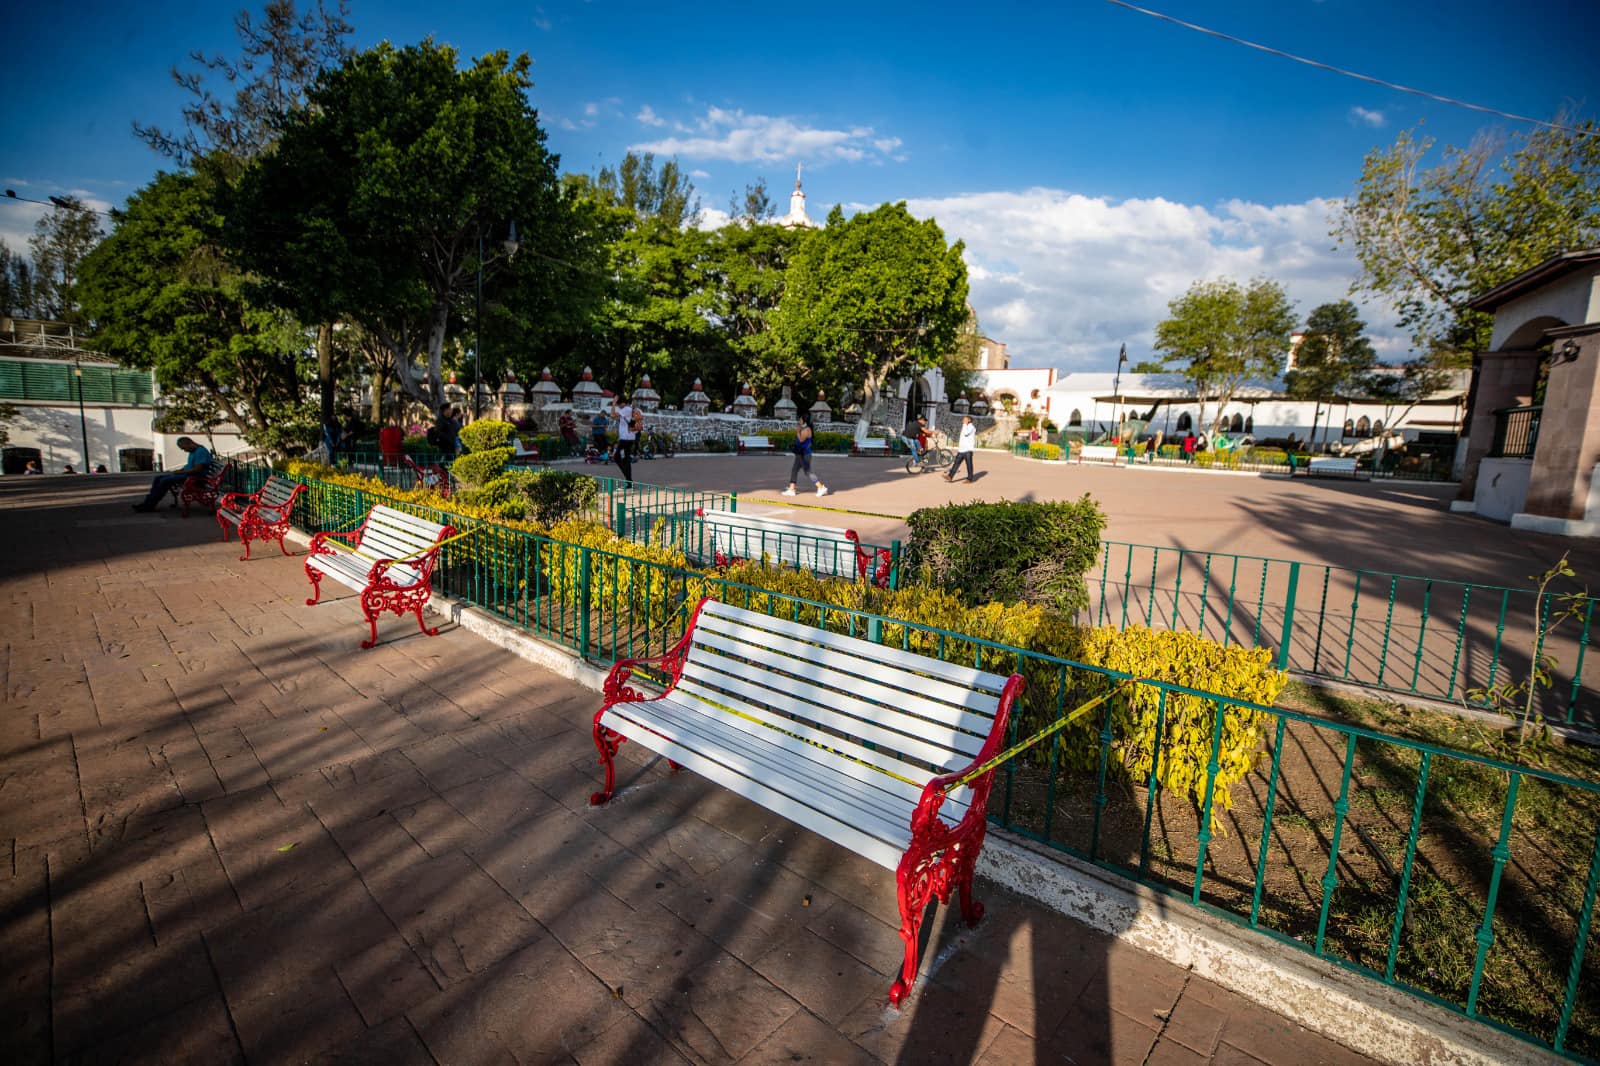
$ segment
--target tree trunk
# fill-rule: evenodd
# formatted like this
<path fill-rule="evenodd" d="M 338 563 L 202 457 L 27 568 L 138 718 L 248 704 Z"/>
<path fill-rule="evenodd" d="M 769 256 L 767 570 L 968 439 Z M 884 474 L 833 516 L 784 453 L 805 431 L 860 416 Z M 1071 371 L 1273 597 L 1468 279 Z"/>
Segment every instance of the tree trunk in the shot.
<path fill-rule="evenodd" d="M 385 424 L 383 406 L 387 385 L 387 376 L 385 372 L 374 368 L 371 379 L 372 385 L 371 417 L 373 422 L 381 428 Z"/>
<path fill-rule="evenodd" d="M 320 418 L 322 426 L 327 427 L 335 425 L 335 396 L 333 366 L 332 324 L 326 322 L 319 325 L 317 340 L 318 366 L 318 376 L 320 399 Z"/>
<path fill-rule="evenodd" d="M 439 302 L 434 305 L 428 338 L 428 351 L 427 382 L 429 395 L 424 400 L 429 403 L 431 413 L 437 413 L 438 408 L 444 403 L 444 390 L 442 378 L 442 350 L 448 323 L 449 309 L 447 303 Z"/>

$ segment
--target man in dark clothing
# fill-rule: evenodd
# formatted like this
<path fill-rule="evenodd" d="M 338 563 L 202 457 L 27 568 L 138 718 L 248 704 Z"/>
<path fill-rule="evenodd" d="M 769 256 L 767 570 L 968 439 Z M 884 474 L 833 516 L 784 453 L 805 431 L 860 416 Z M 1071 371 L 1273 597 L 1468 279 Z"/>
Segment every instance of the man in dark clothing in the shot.
<path fill-rule="evenodd" d="M 161 498 L 193 474 L 204 474 L 212 461 L 212 456 L 209 450 L 188 437 L 181 437 L 176 441 L 177 446 L 188 454 L 186 465 L 178 470 L 156 476 L 145 500 L 133 506 L 134 510 L 147 513 L 155 511 Z"/>
<path fill-rule="evenodd" d="M 455 408 L 450 404 L 442 404 L 439 409 L 439 413 L 434 427 L 437 440 L 437 446 L 446 456 L 455 456 L 459 451 L 459 442 L 458 437 L 461 426 L 459 419 L 455 415 Z"/>

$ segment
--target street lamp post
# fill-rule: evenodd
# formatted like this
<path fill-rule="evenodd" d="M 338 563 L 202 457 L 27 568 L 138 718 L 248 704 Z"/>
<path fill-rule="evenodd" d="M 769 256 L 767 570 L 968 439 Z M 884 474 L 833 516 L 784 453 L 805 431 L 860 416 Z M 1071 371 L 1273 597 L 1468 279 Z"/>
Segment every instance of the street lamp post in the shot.
<path fill-rule="evenodd" d="M 75 360 L 74 373 L 76 383 L 78 404 L 80 416 L 80 428 L 82 436 L 83 458 L 83 473 L 88 474 L 91 470 L 86 418 L 84 405 L 81 364 Z"/>
<path fill-rule="evenodd" d="M 478 235 L 478 263 L 476 283 L 476 305 L 474 357 L 473 402 L 473 416 L 476 421 L 481 413 L 481 360 L 484 264 L 484 248 L 483 233 L 481 228 Z M 509 225 L 509 235 L 501 244 L 508 260 L 514 257 L 520 246 L 516 223 L 513 219 Z"/>
<path fill-rule="evenodd" d="M 1128 360 L 1125 343 L 1119 350 L 1119 358 L 1114 376 L 1113 390 L 1114 394 L 1114 408 L 1113 427 L 1119 441 L 1121 437 L 1120 408 L 1121 403 L 1120 390 L 1120 376 L 1123 366 L 1127 364 Z"/>

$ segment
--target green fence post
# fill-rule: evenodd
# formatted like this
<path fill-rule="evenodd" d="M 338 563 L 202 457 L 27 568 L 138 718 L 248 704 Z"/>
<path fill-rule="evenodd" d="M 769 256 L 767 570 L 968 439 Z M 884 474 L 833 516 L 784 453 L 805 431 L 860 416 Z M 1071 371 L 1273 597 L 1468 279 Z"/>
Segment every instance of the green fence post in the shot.
<path fill-rule="evenodd" d="M 899 589 L 900 573 L 901 543 L 899 539 L 893 539 L 890 547 L 891 555 L 891 562 L 888 587 L 891 591 Z"/>
<path fill-rule="evenodd" d="M 614 514 L 614 531 L 617 536 L 627 539 L 632 539 L 627 523 L 627 502 L 619 500 L 615 503 Z"/>
<path fill-rule="evenodd" d="M 1277 669 L 1284 672 L 1288 669 L 1291 647 L 1294 613 L 1300 567 L 1300 562 L 1290 562 L 1289 581 L 1284 610 L 1285 614 L 1281 635 Z"/>
<path fill-rule="evenodd" d="M 731 492 L 729 495 L 728 510 L 733 513 L 737 513 L 738 496 L 737 492 Z"/>
<path fill-rule="evenodd" d="M 578 583 L 578 650 L 580 658 L 586 656 L 590 638 L 590 624 L 591 550 L 587 547 L 582 547 L 580 553 Z"/>

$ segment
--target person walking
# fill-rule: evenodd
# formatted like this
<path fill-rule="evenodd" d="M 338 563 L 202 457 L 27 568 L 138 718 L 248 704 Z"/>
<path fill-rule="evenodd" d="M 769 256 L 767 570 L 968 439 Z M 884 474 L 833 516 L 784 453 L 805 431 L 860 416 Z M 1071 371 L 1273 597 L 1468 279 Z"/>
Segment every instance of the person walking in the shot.
<path fill-rule="evenodd" d="M 828 494 L 828 487 L 811 471 L 811 463 L 814 433 L 808 420 L 801 418 L 797 423 L 795 440 L 792 446 L 794 457 L 791 469 L 790 483 L 781 495 L 792 497 L 797 494 L 797 479 L 803 473 L 815 486 L 816 495 L 820 497 Z"/>
<path fill-rule="evenodd" d="M 947 482 L 953 481 L 956 470 L 965 462 L 967 473 L 966 481 L 970 483 L 975 479 L 973 464 L 973 455 L 976 445 L 976 428 L 970 415 L 964 415 L 957 447 L 956 459 L 944 477 Z"/>
<path fill-rule="evenodd" d="M 614 401 L 611 408 L 611 414 L 617 421 L 617 446 L 612 457 L 621 471 L 626 482 L 632 485 L 632 457 L 639 430 L 642 429 L 642 419 L 631 404 L 625 401 L 620 404 Z"/>
<path fill-rule="evenodd" d="M 180 437 L 176 442 L 177 447 L 188 454 L 186 464 L 178 470 L 161 474 L 155 477 L 145 500 L 132 506 L 138 512 L 154 512 L 159 502 L 173 487 L 180 486 L 192 474 L 205 473 L 212 460 L 210 451 L 189 437 Z"/>

